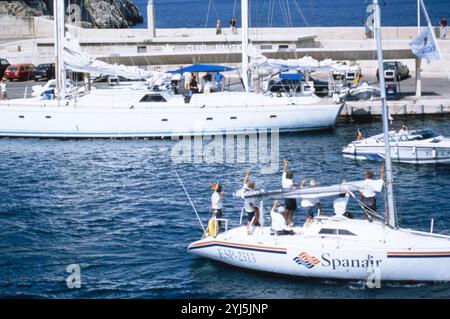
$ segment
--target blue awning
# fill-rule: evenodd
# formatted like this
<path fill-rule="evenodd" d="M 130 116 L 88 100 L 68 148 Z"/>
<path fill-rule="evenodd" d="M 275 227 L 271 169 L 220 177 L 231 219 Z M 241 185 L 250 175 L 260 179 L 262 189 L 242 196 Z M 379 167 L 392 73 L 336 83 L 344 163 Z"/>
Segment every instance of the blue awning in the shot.
<path fill-rule="evenodd" d="M 179 73 L 181 74 L 185 72 L 189 72 L 193 73 L 198 72 L 223 72 L 235 70 L 235 68 L 232 68 L 224 66 L 219 65 L 201 64 L 193 64 L 193 65 L 182 68 L 181 68 L 177 70 L 168 71 L 167 73 Z"/>
<path fill-rule="evenodd" d="M 303 78 L 303 74 L 299 73 L 282 73 L 279 75 L 280 79 L 291 80 L 298 80 L 298 81 L 302 79 Z"/>

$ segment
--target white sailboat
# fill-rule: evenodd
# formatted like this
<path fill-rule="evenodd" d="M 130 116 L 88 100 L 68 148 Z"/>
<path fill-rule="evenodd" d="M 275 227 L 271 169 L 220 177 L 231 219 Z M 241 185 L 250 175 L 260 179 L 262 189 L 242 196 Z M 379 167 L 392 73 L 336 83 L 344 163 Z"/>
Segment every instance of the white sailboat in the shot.
<path fill-rule="evenodd" d="M 317 215 L 312 223 L 307 223 L 302 227 L 294 227 L 288 232 L 281 232 L 277 221 L 282 216 L 274 210 L 271 211 L 271 225 L 264 226 L 264 201 L 289 198 L 316 198 L 334 196 L 344 193 L 352 194 L 365 188 L 365 181 L 348 182 L 328 187 L 317 187 L 292 191 L 277 190 L 273 191 L 257 191 L 246 193 L 243 198 L 254 198 L 260 200 L 260 227 L 256 227 L 250 235 L 247 231 L 247 226 L 242 226 L 232 229 L 228 229 L 226 220 L 222 220 L 225 230 L 214 237 L 210 236 L 194 242 L 188 246 L 188 251 L 196 255 L 244 268 L 294 276 L 362 280 L 374 279 L 394 281 L 450 281 L 450 236 L 398 228 L 393 192 L 393 182 L 389 144 L 386 144 L 386 171 L 385 188 L 387 197 L 385 218 L 378 216 L 372 210 L 373 221 L 349 218 L 341 214 L 330 217 Z M 381 75 L 383 70 L 380 23 L 380 9 L 377 0 L 374 0 L 378 62 Z M 385 92 L 381 90 L 384 136 L 388 139 L 388 111 Z M 380 76 L 380 87 L 385 86 Z M 286 233 L 293 235 L 280 235 Z"/>
<path fill-rule="evenodd" d="M 65 65 L 63 57 L 67 50 L 64 46 L 64 10 L 62 1 L 54 1 L 55 31 L 55 48 L 57 83 L 55 91 L 56 99 L 48 100 L 41 97 L 0 101 L 0 136 L 19 137 L 90 138 L 133 138 L 230 133 L 244 133 L 248 130 L 265 130 L 276 129 L 281 132 L 326 129 L 334 127 L 343 105 L 330 99 L 321 99 L 311 92 L 294 96 L 286 94 L 277 96 L 249 91 L 247 71 L 248 60 L 247 47 L 248 43 L 247 0 L 243 0 L 242 5 L 243 37 L 243 78 L 245 92 L 218 92 L 206 94 L 194 94 L 190 100 L 170 92 L 156 92 L 142 86 L 117 89 L 98 89 L 75 96 L 65 94 Z"/>

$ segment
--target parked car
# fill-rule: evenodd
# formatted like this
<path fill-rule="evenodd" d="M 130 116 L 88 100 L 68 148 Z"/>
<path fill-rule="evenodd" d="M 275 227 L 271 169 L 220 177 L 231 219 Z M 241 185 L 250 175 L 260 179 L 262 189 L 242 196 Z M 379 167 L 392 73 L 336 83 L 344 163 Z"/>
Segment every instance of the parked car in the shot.
<path fill-rule="evenodd" d="M 409 68 L 403 63 L 399 61 L 386 61 L 384 62 L 385 78 L 389 80 L 391 80 L 389 79 L 400 81 L 409 77 Z M 376 76 L 378 81 L 379 81 L 379 71 L 377 68 Z M 394 72 L 391 77 L 385 77 L 391 73 L 390 71 L 394 71 Z"/>
<path fill-rule="evenodd" d="M 7 59 L 0 58 L 0 78 L 2 78 L 6 69 L 10 66 L 10 64 Z"/>
<path fill-rule="evenodd" d="M 4 77 L 10 80 L 27 80 L 32 79 L 34 78 L 34 74 L 35 66 L 32 64 L 15 64 L 8 66 L 8 67 L 4 73 Z"/>
<path fill-rule="evenodd" d="M 55 64 L 53 63 L 49 63 L 45 64 L 39 64 L 36 68 L 34 74 L 34 80 L 36 81 L 43 80 L 47 80 L 54 79 L 55 77 Z"/>

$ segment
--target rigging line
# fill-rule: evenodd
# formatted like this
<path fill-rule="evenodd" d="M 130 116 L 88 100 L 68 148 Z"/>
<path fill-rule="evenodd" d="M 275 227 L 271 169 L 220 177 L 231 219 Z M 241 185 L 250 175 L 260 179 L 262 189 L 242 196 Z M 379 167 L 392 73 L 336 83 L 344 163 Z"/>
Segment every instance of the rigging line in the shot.
<path fill-rule="evenodd" d="M 233 8 L 232 16 L 235 16 L 236 8 L 237 4 L 237 0 L 235 0 Z"/>
<path fill-rule="evenodd" d="M 372 216 L 379 219 L 384 220 L 384 219 L 382 216 L 378 215 L 376 211 L 372 210 L 370 207 L 366 206 L 363 202 L 356 198 L 355 194 L 351 191 L 348 188 L 347 190 L 348 192 L 356 201 L 363 209 L 367 210 L 368 213 Z"/>
<path fill-rule="evenodd" d="M 273 26 L 273 22 L 275 7 L 275 1 L 276 0 L 272 1 L 270 11 L 269 20 L 270 18 L 268 27 L 272 27 Z"/>
<path fill-rule="evenodd" d="M 301 9 L 299 3 L 298 5 L 298 0 L 294 0 L 294 5 L 296 6 L 297 10 L 298 11 L 300 15 L 302 20 L 306 27 L 310 27 L 309 23 L 307 21 L 306 17 L 304 15 L 302 10 Z M 325 59 L 327 58 L 325 54 L 321 49 L 319 52 L 319 54 L 323 57 L 321 58 Z"/>
<path fill-rule="evenodd" d="M 291 23 L 289 15 L 288 2 L 288 0 L 282 0 L 284 4 L 284 9 L 286 18 L 286 22 L 285 23 L 287 27 L 290 27 L 290 23 Z"/>
<path fill-rule="evenodd" d="M 289 21 L 289 27 L 292 27 L 293 26 L 292 23 L 291 10 L 290 9 L 289 0 L 286 0 L 286 4 L 288 17 Z"/>
<path fill-rule="evenodd" d="M 213 1 L 214 0 L 210 0 L 208 4 L 207 15 L 206 14 L 205 28 L 207 28 L 208 24 L 209 16 L 211 5 Z"/>
<path fill-rule="evenodd" d="M 174 170 L 181 185 L 192 207 L 202 228 L 204 234 L 206 231 L 201 220 L 199 215 L 196 209 L 194 204 L 191 199 L 180 177 L 177 171 L 176 166 L 175 164 L 174 166 Z"/>
<path fill-rule="evenodd" d="M 282 15 L 283 21 L 284 19 L 284 23 L 287 27 L 287 21 L 286 14 L 284 6 L 284 0 L 281 0 L 279 3 L 280 10 Z"/>

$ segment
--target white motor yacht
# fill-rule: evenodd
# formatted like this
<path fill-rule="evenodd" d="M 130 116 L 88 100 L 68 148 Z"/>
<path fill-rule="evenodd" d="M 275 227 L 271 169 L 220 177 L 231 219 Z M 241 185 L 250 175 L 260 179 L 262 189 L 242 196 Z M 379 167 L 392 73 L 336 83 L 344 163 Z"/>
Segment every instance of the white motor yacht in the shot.
<path fill-rule="evenodd" d="M 419 164 L 446 163 L 450 162 L 450 139 L 446 138 L 430 129 L 423 129 L 407 132 L 395 132 L 393 131 L 389 133 L 389 139 L 391 158 L 393 162 L 397 162 Z M 383 161 L 385 157 L 385 141 L 383 133 L 363 139 L 354 141 L 342 149 L 343 157 L 361 160 L 379 160 Z"/>

